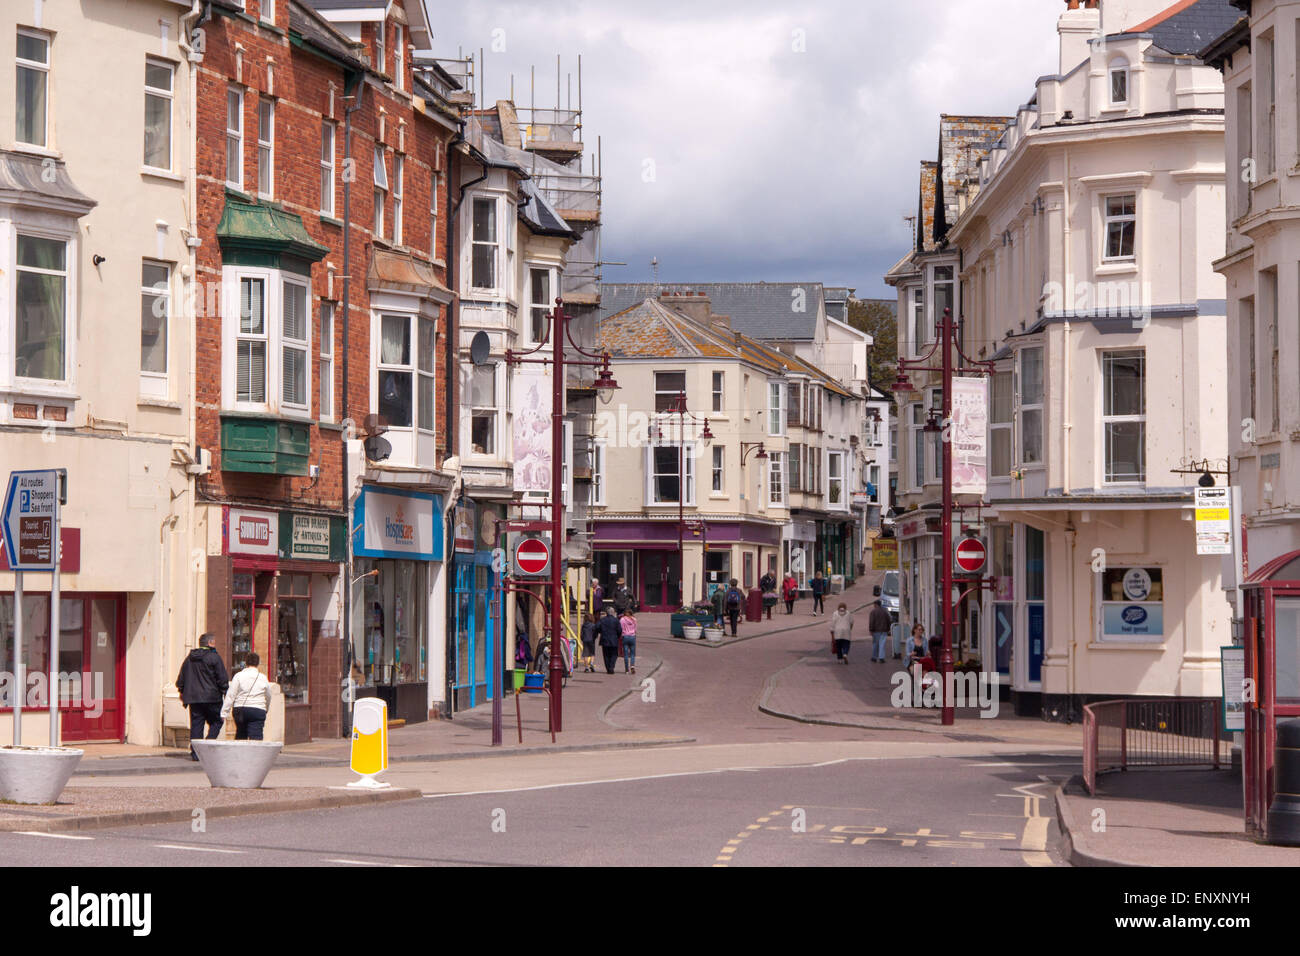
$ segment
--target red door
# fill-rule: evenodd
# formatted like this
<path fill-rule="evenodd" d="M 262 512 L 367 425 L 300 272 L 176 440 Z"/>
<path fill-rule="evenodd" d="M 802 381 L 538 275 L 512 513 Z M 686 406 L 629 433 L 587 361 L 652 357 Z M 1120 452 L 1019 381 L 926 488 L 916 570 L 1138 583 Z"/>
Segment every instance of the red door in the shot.
<path fill-rule="evenodd" d="M 62 599 L 59 671 L 70 676 L 60 689 L 61 732 L 63 741 L 120 741 L 124 739 L 124 705 L 121 698 L 124 690 L 125 600 L 119 596 L 104 595 Z"/>

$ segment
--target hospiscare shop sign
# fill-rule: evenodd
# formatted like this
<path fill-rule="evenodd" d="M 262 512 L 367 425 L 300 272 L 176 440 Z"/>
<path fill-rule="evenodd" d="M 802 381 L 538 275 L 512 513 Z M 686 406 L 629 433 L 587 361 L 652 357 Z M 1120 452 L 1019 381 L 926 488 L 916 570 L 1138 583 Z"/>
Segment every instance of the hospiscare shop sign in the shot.
<path fill-rule="evenodd" d="M 443 508 L 440 496 L 426 493 L 398 490 L 379 490 L 367 486 L 357 500 L 353 547 L 355 555 L 371 557 L 416 560 L 444 560 Z"/>

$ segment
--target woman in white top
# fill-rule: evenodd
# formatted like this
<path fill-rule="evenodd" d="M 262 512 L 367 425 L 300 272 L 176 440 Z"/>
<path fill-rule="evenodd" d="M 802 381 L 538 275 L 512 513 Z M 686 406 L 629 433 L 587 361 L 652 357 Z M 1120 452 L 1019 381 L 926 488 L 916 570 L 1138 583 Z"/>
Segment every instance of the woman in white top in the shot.
<path fill-rule="evenodd" d="M 246 656 L 245 667 L 236 674 L 230 682 L 222 710 L 223 717 L 233 714 L 236 726 L 236 740 L 250 740 L 261 741 L 270 701 L 270 687 L 268 679 L 259 671 L 260 657 L 254 652 Z"/>

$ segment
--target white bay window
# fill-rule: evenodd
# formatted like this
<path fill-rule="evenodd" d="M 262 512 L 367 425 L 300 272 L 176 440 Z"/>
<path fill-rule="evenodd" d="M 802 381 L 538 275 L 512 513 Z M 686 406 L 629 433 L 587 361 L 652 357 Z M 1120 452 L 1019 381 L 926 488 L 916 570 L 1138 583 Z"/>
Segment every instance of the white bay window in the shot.
<path fill-rule="evenodd" d="M 224 327 L 223 370 L 223 408 L 232 411 L 244 411 L 304 418 L 311 416 L 312 377 L 310 304 L 311 292 L 308 278 L 271 269 L 236 266 L 223 268 L 223 285 L 227 292 Z"/>

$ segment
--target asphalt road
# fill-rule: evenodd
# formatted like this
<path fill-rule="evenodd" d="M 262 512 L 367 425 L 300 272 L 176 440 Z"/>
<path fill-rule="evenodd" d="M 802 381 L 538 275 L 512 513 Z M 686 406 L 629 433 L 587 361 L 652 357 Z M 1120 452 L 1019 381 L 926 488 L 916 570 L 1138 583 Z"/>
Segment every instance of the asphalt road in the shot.
<path fill-rule="evenodd" d="M 477 793 L 437 794 L 386 806 L 212 820 L 201 833 L 186 823 L 54 836 L 0 833 L 0 856 L 9 866 L 424 866 L 428 865 L 941 866 L 1060 865 L 1051 793 L 1055 782 L 1075 772 L 1077 756 L 1038 753 L 946 756 L 846 757 L 812 765 L 688 771 L 621 781 L 563 783 Z"/>

